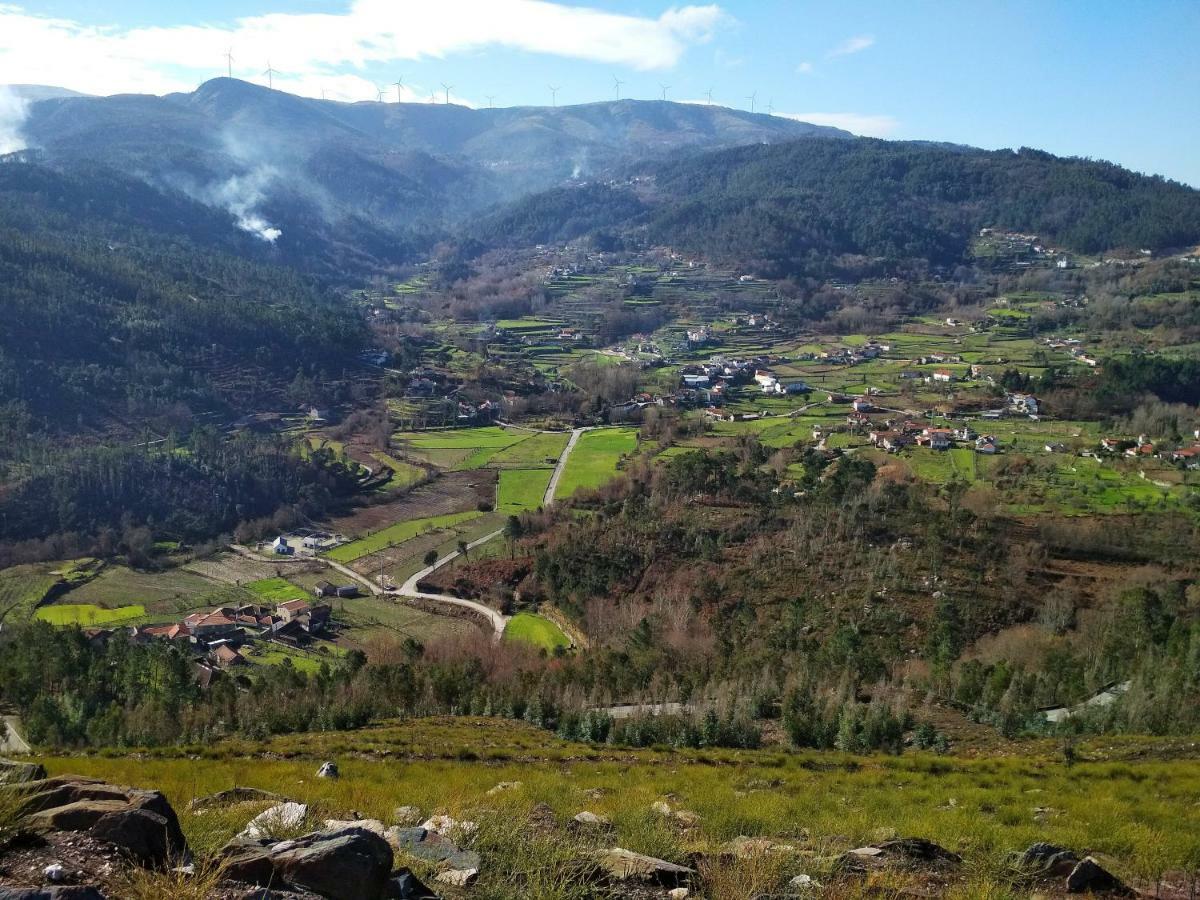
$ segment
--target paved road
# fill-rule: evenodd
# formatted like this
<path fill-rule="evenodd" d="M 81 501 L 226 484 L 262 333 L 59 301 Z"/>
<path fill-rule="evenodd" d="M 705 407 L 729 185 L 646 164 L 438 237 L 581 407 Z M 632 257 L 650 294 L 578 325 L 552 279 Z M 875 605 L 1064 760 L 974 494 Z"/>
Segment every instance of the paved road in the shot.
<path fill-rule="evenodd" d="M 492 624 L 495 630 L 495 641 L 500 639 L 510 618 L 481 603 L 449 595 L 419 591 L 417 585 L 425 578 L 460 555 L 457 550 L 438 560 L 434 564 L 415 573 L 402 585 L 398 592 L 401 596 L 431 600 L 470 609 L 486 617 Z M 502 535 L 503 530 L 497 530 L 468 544 L 468 550 L 474 549 Z"/>
<path fill-rule="evenodd" d="M 543 507 L 548 507 L 553 504 L 556 490 L 567 463 L 568 459 L 583 431 L 591 430 L 587 428 L 577 428 L 572 430 L 571 435 L 567 444 L 559 458 L 543 498 Z"/>

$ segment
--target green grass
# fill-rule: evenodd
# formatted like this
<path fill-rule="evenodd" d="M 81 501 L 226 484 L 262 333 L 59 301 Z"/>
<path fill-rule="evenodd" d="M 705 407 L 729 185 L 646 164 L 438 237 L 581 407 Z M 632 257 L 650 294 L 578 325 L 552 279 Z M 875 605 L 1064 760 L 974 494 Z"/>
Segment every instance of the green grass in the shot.
<path fill-rule="evenodd" d="M 304 597 L 308 592 L 283 578 L 275 577 L 247 583 L 244 587 L 264 600 L 276 603 Z"/>
<path fill-rule="evenodd" d="M 544 495 L 552 475 L 552 469 L 506 469 L 500 471 L 498 485 L 496 509 L 501 512 L 513 514 L 536 509 L 542 506 Z"/>
<path fill-rule="evenodd" d="M 615 832 L 609 843 L 683 863 L 694 853 L 713 854 L 738 835 L 768 837 L 800 848 L 768 871 L 758 888 L 783 894 L 786 880 L 802 871 L 830 884 L 833 858 L 846 849 L 878 841 L 878 831 L 928 838 L 964 856 L 964 869 L 947 896 L 997 899 L 1030 895 L 1012 880 L 1009 856 L 1040 840 L 1103 856 L 1107 866 L 1124 878 L 1151 880 L 1170 868 L 1193 871 L 1200 823 L 1200 760 L 1111 762 L 1091 757 L 1121 743 L 1112 739 L 1078 745 L 1081 762 L 1067 768 L 1046 748 L 1029 748 L 1024 756 L 956 758 L 910 753 L 895 757 L 770 750 L 641 751 L 565 743 L 530 726 L 494 719 L 433 719 L 388 723 L 356 731 L 292 735 L 261 742 L 231 741 L 120 756 L 69 756 L 44 760 L 51 775 L 69 772 L 163 791 L 178 812 L 188 840 L 201 856 L 214 852 L 258 810 L 199 816 L 185 812 L 188 800 L 237 784 L 270 790 L 311 805 L 318 818 L 346 818 L 351 809 L 388 822 L 398 803 L 480 822 L 474 846 L 485 860 L 473 896 L 505 898 L 519 882 L 522 896 L 540 899 L 602 896 L 570 875 L 571 863 L 588 849 L 561 830 L 548 835 L 525 824 L 534 805 L 547 804 L 561 822 L 586 809 L 611 818 Z M 696 896 L 725 899 L 753 895 L 722 889 L 737 863 L 729 862 L 718 871 L 704 868 Z M 650 810 L 663 797 L 699 815 L 699 826 L 681 833 Z M 902 896 L 891 888 L 864 895 L 861 882 L 833 883 L 823 896 Z M 323 759 L 337 760 L 342 776 L 337 781 L 312 777 Z M 496 796 L 486 792 L 502 780 L 521 785 Z M 1039 822 L 1034 808 L 1048 810 Z"/>
<path fill-rule="evenodd" d="M 429 530 L 450 528 L 479 517 L 483 514 L 478 511 L 467 511 L 400 522 L 355 541 L 337 547 L 325 554 L 329 558 L 335 561 L 346 563 L 386 548 L 392 544 L 399 544 Z"/>
<path fill-rule="evenodd" d="M 621 456 L 635 452 L 637 445 L 637 430 L 629 428 L 606 428 L 587 432 L 581 436 L 571 454 L 562 477 L 557 486 L 556 499 L 568 498 L 580 489 L 600 487 L 616 475 Z"/>
<path fill-rule="evenodd" d="M 373 451 L 370 455 L 393 473 L 387 487 L 395 489 L 408 487 L 421 481 L 426 475 L 425 470 L 420 467 L 404 461 L 399 460 L 381 451 Z"/>
<path fill-rule="evenodd" d="M 34 613 L 35 608 L 60 581 L 60 577 L 50 571 L 43 565 L 22 565 L 0 571 L 0 621 L 7 620 L 13 622 L 27 621 Z"/>
<path fill-rule="evenodd" d="M 530 643 L 552 653 L 558 648 L 567 649 L 570 645 L 570 641 L 557 625 L 548 619 L 531 613 L 522 612 L 514 616 L 505 628 L 504 640 L 509 641 Z"/>
<path fill-rule="evenodd" d="M 93 627 L 131 623 L 146 616 L 146 611 L 143 605 L 137 604 L 110 609 L 90 604 L 57 604 L 39 608 L 35 614 L 35 618 L 59 626 L 75 625 Z"/>

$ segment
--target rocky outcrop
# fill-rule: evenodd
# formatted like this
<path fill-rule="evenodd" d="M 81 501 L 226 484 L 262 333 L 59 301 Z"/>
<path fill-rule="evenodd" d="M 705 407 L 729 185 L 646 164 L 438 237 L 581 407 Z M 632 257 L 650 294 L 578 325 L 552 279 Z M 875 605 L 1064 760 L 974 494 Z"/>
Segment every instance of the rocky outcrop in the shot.
<path fill-rule="evenodd" d="M 393 827 L 387 831 L 387 841 L 399 851 L 421 860 L 444 865 L 450 869 L 458 870 L 479 869 L 481 865 L 481 859 L 478 853 L 460 848 L 446 835 L 419 826 L 410 828 Z"/>
<path fill-rule="evenodd" d="M 0 758 L 0 784 L 26 783 L 45 779 L 48 775 L 42 764 L 22 762 Z"/>
<path fill-rule="evenodd" d="M 381 900 L 388 888 L 393 856 L 391 848 L 382 837 L 364 828 L 349 827 L 343 829 L 313 833 L 297 839 L 272 843 L 267 839 L 234 838 L 222 851 L 228 878 L 257 885 L 274 887 L 285 885 L 312 892 L 330 900 Z"/>
<path fill-rule="evenodd" d="M 237 786 L 203 797 L 193 799 L 188 805 L 188 811 L 198 812 L 213 808 L 217 808 L 235 805 L 241 803 L 270 801 L 276 803 L 289 802 L 287 798 L 269 791 L 262 790 L 255 788 Z"/>
<path fill-rule="evenodd" d="M 616 881 L 643 881 L 666 887 L 677 887 L 689 880 L 695 873 L 692 869 L 653 857 L 633 852 L 623 848 L 614 848 L 597 852 L 596 861 L 604 873 L 610 878 Z"/>
<path fill-rule="evenodd" d="M 961 857 L 928 840 L 920 838 L 901 838 L 882 842 L 876 845 L 857 848 L 841 855 L 835 863 L 835 870 L 844 873 L 861 873 L 884 868 L 935 870 L 957 868 L 961 863 Z"/>
<path fill-rule="evenodd" d="M 110 844 L 139 864 L 153 866 L 184 859 L 188 853 L 186 841 L 173 808 L 161 793 L 108 784 L 96 780 L 67 775 L 4 787 L 0 790 L 20 790 L 22 799 L 19 810 L 29 829 L 55 832 L 85 832 L 97 840 Z"/>

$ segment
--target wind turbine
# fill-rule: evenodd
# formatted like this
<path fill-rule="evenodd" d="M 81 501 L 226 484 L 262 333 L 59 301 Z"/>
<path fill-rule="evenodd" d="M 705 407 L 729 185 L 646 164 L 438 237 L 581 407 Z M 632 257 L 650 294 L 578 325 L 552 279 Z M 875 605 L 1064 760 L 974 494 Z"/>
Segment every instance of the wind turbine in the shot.
<path fill-rule="evenodd" d="M 712 105 L 713 101 L 713 89 L 710 87 L 706 92 L 706 96 L 708 105 Z"/>
<path fill-rule="evenodd" d="M 551 93 L 552 97 L 552 106 L 556 106 L 556 97 L 557 93 L 560 88 L 559 86 L 549 85 L 547 86 Z"/>
<path fill-rule="evenodd" d="M 394 84 L 397 90 L 397 103 L 401 103 L 401 89 L 403 86 L 403 80 L 402 75 Z"/>
<path fill-rule="evenodd" d="M 661 99 L 665 102 L 667 98 L 667 93 L 671 86 L 667 84 L 660 83 L 660 87 L 662 92 Z"/>
<path fill-rule="evenodd" d="M 445 93 L 445 101 L 446 105 L 449 105 L 449 91 L 455 86 L 445 83 L 440 83 L 444 89 Z"/>
<path fill-rule="evenodd" d="M 377 102 L 383 102 L 385 94 L 385 90 L 382 88 L 377 88 Z"/>
<path fill-rule="evenodd" d="M 232 63 L 235 59 L 232 55 L 232 48 L 230 47 L 224 55 L 227 61 L 227 76 L 232 79 Z"/>
<path fill-rule="evenodd" d="M 613 81 L 616 94 L 616 99 L 620 101 L 620 91 L 621 87 L 625 82 L 621 80 L 614 76 Z"/>
<path fill-rule="evenodd" d="M 273 75 L 278 71 L 273 69 L 269 60 L 268 62 L 268 66 L 266 70 L 262 73 L 268 77 L 269 84 L 269 88 L 273 90 Z"/>
<path fill-rule="evenodd" d="M 758 95 L 754 92 L 746 98 L 750 104 L 750 110 L 753 114 L 755 110 L 756 96 Z"/>
<path fill-rule="evenodd" d="M 496 95 L 485 95 L 485 97 L 488 101 L 489 105 L 489 108 L 493 108 Z"/>
<path fill-rule="evenodd" d="M 767 112 L 768 116 L 773 115 L 773 100 L 769 99 L 767 106 Z"/>

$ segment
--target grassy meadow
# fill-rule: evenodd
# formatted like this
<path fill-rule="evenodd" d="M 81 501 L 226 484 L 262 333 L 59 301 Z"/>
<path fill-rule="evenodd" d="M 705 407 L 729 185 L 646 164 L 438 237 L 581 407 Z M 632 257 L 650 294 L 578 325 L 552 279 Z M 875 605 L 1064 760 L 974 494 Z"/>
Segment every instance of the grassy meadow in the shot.
<path fill-rule="evenodd" d="M 396 523 L 357 540 L 339 546 L 324 554 L 329 558 L 338 562 L 347 563 L 387 548 L 390 544 L 399 544 L 427 531 L 452 528 L 482 515 L 478 510 L 409 520 Z"/>
<path fill-rule="evenodd" d="M 530 643 L 551 653 L 560 648 L 567 649 L 570 645 L 570 641 L 557 625 L 546 618 L 523 611 L 514 616 L 505 628 L 504 640 Z"/>
<path fill-rule="evenodd" d="M 584 809 L 611 818 L 615 832 L 609 843 L 686 864 L 742 835 L 772 838 L 799 851 L 772 855 L 748 874 L 731 862 L 723 872 L 701 866 L 701 896 L 725 900 L 781 889 L 789 877 L 803 873 L 828 882 L 836 853 L 894 835 L 926 837 L 964 856 L 964 867 L 946 897 L 1028 897 L 1015 886 L 1009 855 L 1041 839 L 1098 855 L 1123 878 L 1152 883 L 1168 870 L 1194 870 L 1200 857 L 1200 761 L 1088 761 L 1101 747 L 1081 744 L 1080 761 L 1068 767 L 1048 748 L 1033 748 L 1028 756 L 968 759 L 909 754 L 897 757 L 762 751 L 640 751 L 564 743 L 530 726 L 489 719 L 437 719 L 385 724 L 353 733 L 309 734 L 257 743 L 238 741 L 140 754 L 46 759 L 51 774 L 70 772 L 163 790 L 174 804 L 196 851 L 211 852 L 245 824 L 257 809 L 196 816 L 183 811 L 190 799 L 236 785 L 268 789 L 314 805 L 314 819 L 345 816 L 351 809 L 387 821 L 398 804 L 470 819 L 482 826 L 474 845 L 485 858 L 481 879 L 471 896 L 512 897 L 512 884 L 523 884 L 522 896 L 540 898 L 600 896 L 571 880 L 569 860 L 587 847 L 587 839 L 534 832 L 523 824 L 536 804 L 546 804 L 563 823 Z M 697 827 L 680 830 L 650 807 L 663 799 L 700 816 Z M 313 777 L 321 759 L 337 759 L 343 777 L 334 782 Z M 873 896 L 900 896 L 909 883 L 875 883 Z M 486 792 L 500 781 L 519 782 L 514 789 L 491 795 Z M 740 877 L 758 878 L 749 893 Z"/>
<path fill-rule="evenodd" d="M 616 475 L 621 456 L 635 452 L 637 445 L 637 430 L 630 428 L 605 428 L 586 432 L 581 435 L 569 458 L 557 487 L 555 498 L 561 499 L 569 497 L 580 489 L 599 487 Z"/>

